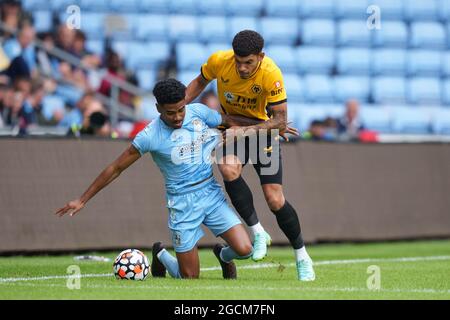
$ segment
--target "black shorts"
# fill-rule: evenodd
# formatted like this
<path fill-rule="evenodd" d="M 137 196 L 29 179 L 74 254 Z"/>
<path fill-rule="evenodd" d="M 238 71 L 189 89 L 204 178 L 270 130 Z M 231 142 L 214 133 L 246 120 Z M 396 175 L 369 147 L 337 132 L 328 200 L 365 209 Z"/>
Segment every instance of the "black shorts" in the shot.
<path fill-rule="evenodd" d="M 237 141 L 231 142 L 216 152 L 218 163 L 222 163 L 220 160 L 223 155 L 230 154 L 234 154 L 244 166 L 249 162 L 253 165 L 260 180 L 261 185 L 268 184 L 277 184 L 282 185 L 282 163 L 280 141 L 275 139 L 279 139 L 278 135 L 275 137 L 269 134 L 265 135 L 258 135 L 251 137 L 242 138 Z M 229 146 L 232 143 L 233 147 Z M 262 141 L 259 139 L 265 139 Z"/>

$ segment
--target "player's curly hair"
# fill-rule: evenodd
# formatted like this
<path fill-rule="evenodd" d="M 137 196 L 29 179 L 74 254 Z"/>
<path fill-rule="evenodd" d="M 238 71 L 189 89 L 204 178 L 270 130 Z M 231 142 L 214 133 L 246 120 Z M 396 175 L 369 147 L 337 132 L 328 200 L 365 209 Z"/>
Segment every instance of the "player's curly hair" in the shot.
<path fill-rule="evenodd" d="M 186 86 L 179 81 L 175 79 L 171 78 L 171 79 L 162 80 L 156 83 L 154 87 L 153 92 L 158 104 L 171 104 L 179 102 L 185 98 L 186 90 Z"/>
<path fill-rule="evenodd" d="M 236 55 L 241 57 L 245 57 L 252 54 L 259 54 L 262 50 L 264 46 L 264 39 L 260 34 L 255 31 L 251 30 L 244 30 L 237 33 L 234 38 L 232 44 L 233 50 Z"/>

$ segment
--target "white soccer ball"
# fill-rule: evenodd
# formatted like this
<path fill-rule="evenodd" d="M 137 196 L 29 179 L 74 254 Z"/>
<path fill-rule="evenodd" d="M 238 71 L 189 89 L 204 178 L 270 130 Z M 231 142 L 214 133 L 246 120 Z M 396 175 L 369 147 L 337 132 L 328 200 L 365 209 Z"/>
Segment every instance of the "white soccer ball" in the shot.
<path fill-rule="evenodd" d="M 128 249 L 121 252 L 116 258 L 113 264 L 113 268 L 114 274 L 117 279 L 138 280 L 144 280 L 148 276 L 149 272 L 149 263 L 148 259 L 142 251 L 135 249 Z"/>

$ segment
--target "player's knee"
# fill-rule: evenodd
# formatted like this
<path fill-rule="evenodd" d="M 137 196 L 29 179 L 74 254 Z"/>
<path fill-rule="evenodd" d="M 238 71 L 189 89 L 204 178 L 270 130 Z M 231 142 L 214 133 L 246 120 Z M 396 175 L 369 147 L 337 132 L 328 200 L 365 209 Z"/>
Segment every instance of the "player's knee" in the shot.
<path fill-rule="evenodd" d="M 285 199 L 282 193 L 273 193 L 275 194 L 270 194 L 266 195 L 266 200 L 269 207 L 271 211 L 277 211 L 281 209 L 284 205 L 285 201 Z"/>
<path fill-rule="evenodd" d="M 220 165 L 219 168 L 220 171 L 225 181 L 232 181 L 238 178 L 241 174 L 241 169 L 240 165 L 233 165 L 227 164 L 225 165 Z"/>
<path fill-rule="evenodd" d="M 181 275 L 183 279 L 198 279 L 199 277 L 199 271 L 197 270 L 181 270 Z"/>
<path fill-rule="evenodd" d="M 239 256 L 243 257 L 251 255 L 253 251 L 252 243 L 249 241 L 248 242 L 242 243 L 237 246 L 237 248 L 234 248 L 234 249 Z"/>

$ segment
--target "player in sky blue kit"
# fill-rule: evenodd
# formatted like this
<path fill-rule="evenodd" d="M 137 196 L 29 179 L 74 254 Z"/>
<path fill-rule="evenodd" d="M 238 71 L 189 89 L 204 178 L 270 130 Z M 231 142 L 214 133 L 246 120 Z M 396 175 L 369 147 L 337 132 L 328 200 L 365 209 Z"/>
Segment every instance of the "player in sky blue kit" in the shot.
<path fill-rule="evenodd" d="M 252 244 L 246 231 L 235 213 L 227 203 L 221 187 L 214 178 L 212 169 L 211 152 L 222 138 L 219 131 L 212 129 L 220 125 L 227 127 L 252 125 L 256 121 L 239 116 L 223 115 L 201 104 L 186 105 L 185 100 L 186 87 L 174 78 L 158 82 L 155 86 L 153 92 L 157 101 L 157 108 L 160 115 L 138 134 L 127 149 L 97 177 L 80 198 L 69 202 L 63 207 L 57 210 L 56 214 L 60 216 L 70 212 L 71 217 L 80 211 L 91 198 L 116 178 L 127 168 L 146 153 L 150 153 L 165 179 L 167 208 L 169 212 L 168 225 L 172 238 L 172 244 L 176 253 L 176 259 L 158 242 L 153 245 L 151 272 L 154 277 L 164 277 L 167 271 L 174 278 L 198 278 L 200 270 L 197 243 L 203 235 L 201 224 L 207 226 L 215 236 L 221 236 L 229 246 L 218 245 L 214 246 L 214 252 L 221 265 L 224 278 L 236 278 L 236 268 L 232 260 L 249 258 L 252 254 Z"/>

